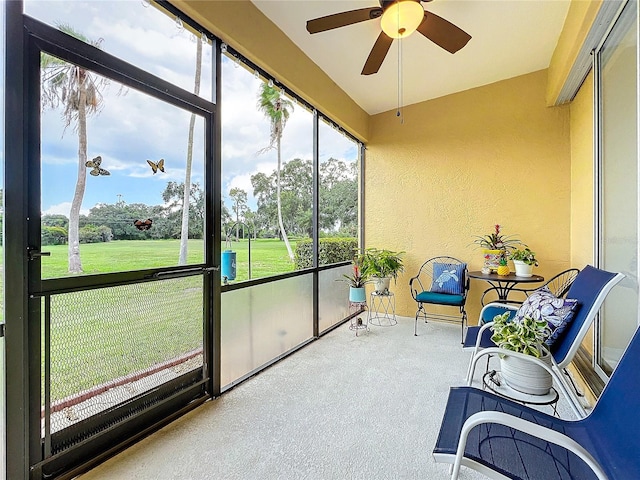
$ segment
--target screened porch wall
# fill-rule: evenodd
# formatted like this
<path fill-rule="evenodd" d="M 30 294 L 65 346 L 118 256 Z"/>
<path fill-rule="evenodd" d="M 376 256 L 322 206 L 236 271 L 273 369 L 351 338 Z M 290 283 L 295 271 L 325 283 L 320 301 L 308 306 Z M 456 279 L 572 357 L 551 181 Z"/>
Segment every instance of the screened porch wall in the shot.
<path fill-rule="evenodd" d="M 297 276 L 223 292 L 221 296 L 221 380 L 222 390 L 227 389 L 261 367 L 272 362 L 282 355 L 313 338 L 313 273 Z"/>
<path fill-rule="evenodd" d="M 319 332 L 322 333 L 342 322 L 349 314 L 349 305 L 347 300 L 349 295 L 349 286 L 347 282 L 337 280 L 343 279 L 343 274 L 348 274 L 352 272 L 352 265 L 346 265 L 320 271 L 318 274 L 318 293 L 319 299 L 318 304 Z"/>

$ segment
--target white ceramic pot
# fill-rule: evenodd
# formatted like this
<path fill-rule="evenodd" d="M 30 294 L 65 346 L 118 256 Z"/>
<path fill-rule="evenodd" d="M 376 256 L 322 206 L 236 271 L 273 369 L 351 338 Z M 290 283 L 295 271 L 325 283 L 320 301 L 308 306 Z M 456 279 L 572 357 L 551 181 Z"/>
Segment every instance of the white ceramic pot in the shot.
<path fill-rule="evenodd" d="M 531 277 L 533 269 L 533 264 L 529 265 L 522 261 L 518 260 L 513 260 L 515 268 L 515 272 L 516 276 L 525 277 Z"/>
<path fill-rule="evenodd" d="M 389 289 L 391 277 L 374 277 L 374 287 L 376 292 L 380 293 L 384 293 L 388 291 Z"/>
<path fill-rule="evenodd" d="M 520 392 L 533 395 L 546 395 L 552 386 L 553 380 L 550 373 L 542 367 L 531 362 L 514 356 L 507 356 L 500 359 L 501 371 L 502 378 L 508 386 Z M 551 365 L 551 355 L 547 352 L 540 359 L 548 365 Z"/>

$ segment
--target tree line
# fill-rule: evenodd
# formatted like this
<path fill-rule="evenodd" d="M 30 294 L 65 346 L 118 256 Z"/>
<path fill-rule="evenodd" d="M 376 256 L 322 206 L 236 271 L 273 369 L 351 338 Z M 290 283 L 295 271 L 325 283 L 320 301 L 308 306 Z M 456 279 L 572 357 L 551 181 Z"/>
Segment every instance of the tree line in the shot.
<path fill-rule="evenodd" d="M 142 203 L 127 203 L 121 200 L 113 204 L 100 203 L 91 208 L 88 214 L 79 216 L 79 243 L 107 242 L 114 240 L 176 239 L 182 236 L 184 193 L 184 183 L 169 182 L 162 193 L 163 205 L 149 205 Z M 332 158 L 320 164 L 319 219 L 321 233 L 326 236 L 356 236 L 358 195 L 356 164 Z M 232 187 L 228 196 L 232 204 L 231 210 L 223 202 L 222 211 L 223 233 L 243 237 L 250 234 L 254 238 L 282 238 L 278 222 L 276 190 L 277 173 L 275 169 L 271 174 L 258 173 L 250 177 L 257 206 L 255 211 L 248 207 L 246 191 Z M 310 237 L 312 233 L 312 160 L 294 159 L 281 165 L 281 207 L 283 215 L 283 223 L 290 234 L 297 237 Z M 204 238 L 205 197 L 202 186 L 198 183 L 193 183 L 189 192 L 188 239 Z M 42 245 L 68 244 L 69 219 L 65 215 L 49 214 L 42 217 Z M 135 220 L 152 219 L 150 228 L 141 230 L 135 226 Z M 249 227 L 249 232 L 242 228 L 241 222 Z"/>

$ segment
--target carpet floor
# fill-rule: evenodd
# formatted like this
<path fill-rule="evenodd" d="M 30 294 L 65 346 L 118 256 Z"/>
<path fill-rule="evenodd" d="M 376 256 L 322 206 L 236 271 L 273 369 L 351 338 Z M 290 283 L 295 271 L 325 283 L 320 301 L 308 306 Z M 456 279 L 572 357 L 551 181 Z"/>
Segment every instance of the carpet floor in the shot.
<path fill-rule="evenodd" d="M 275 479 L 337 480 L 342 479 L 448 479 L 448 465 L 435 463 L 431 455 L 436 439 L 450 386 L 462 385 L 470 356 L 460 348 L 460 325 L 432 322 L 418 325 L 419 336 L 413 336 L 414 319 L 398 316 L 398 325 L 389 327 L 372 327 L 356 336 L 347 323 L 212 401 L 208 402 L 80 477 L 84 480 Z M 481 479 L 485 477 L 464 467 L 460 479 Z M 561 399 L 558 406 L 561 417 L 573 418 L 565 401 Z"/>

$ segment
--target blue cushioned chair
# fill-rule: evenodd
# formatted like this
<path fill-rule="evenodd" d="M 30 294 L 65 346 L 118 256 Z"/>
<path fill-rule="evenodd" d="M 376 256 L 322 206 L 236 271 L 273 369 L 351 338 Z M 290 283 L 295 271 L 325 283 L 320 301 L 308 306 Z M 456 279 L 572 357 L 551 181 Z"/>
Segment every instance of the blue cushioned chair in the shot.
<path fill-rule="evenodd" d="M 488 328 L 483 329 L 483 334 L 479 343 L 478 340 L 478 334 L 482 326 L 492 321 L 496 315 L 500 315 L 508 311 L 511 312 L 510 318 L 513 318 L 522 301 L 511 301 L 511 304 L 507 304 L 494 302 L 486 305 L 482 308 L 479 318 L 478 325 L 468 326 L 463 343 L 463 348 L 476 351 L 480 349 L 496 346 L 490 339 L 492 333 Z M 519 289 L 515 288 L 511 291 L 523 293 L 526 299 L 533 292 L 538 289 L 546 286 L 557 298 L 565 297 L 567 292 L 580 271 L 579 269 L 573 268 L 562 271 L 555 275 L 541 286 L 534 289 Z M 488 363 L 489 357 L 486 358 Z"/>
<path fill-rule="evenodd" d="M 491 478 L 562 480 L 623 480 L 640 478 L 640 414 L 640 382 L 637 377 L 640 363 L 640 329 L 635 334 L 592 411 L 587 417 L 579 420 L 565 420 L 472 387 L 451 388 L 439 434 L 433 453 L 435 461 L 452 464 L 452 480 L 457 479 L 461 465 L 479 471 Z"/>
<path fill-rule="evenodd" d="M 447 256 L 439 256 L 427 260 L 421 267 L 417 275 L 410 279 L 409 285 L 413 299 L 418 303 L 418 307 L 415 318 L 414 335 L 417 335 L 417 324 L 419 316 L 423 316 L 426 322 L 428 318 L 439 320 L 460 320 L 463 336 L 467 318 L 465 306 L 469 286 L 467 264 L 455 258 Z M 437 305 L 458 308 L 460 315 L 452 315 L 434 312 L 427 313 L 425 305 Z"/>
<path fill-rule="evenodd" d="M 491 340 L 490 322 L 482 326 L 478 331 L 475 345 L 467 374 L 467 384 L 471 385 L 475 371 L 476 364 L 484 356 L 503 354 L 516 355 L 524 360 L 536 363 L 542 366 L 550 372 L 558 389 L 567 399 L 575 414 L 579 417 L 583 417 L 586 413 L 575 393 L 565 369 L 570 364 L 607 295 L 614 286 L 624 278 L 624 274 L 608 272 L 591 266 L 586 266 L 576 277 L 566 295 L 567 299 L 576 299 L 578 303 L 574 316 L 560 337 L 550 347 L 552 366 L 548 366 L 535 357 L 503 350 L 495 346 Z M 512 309 L 516 307 L 506 306 Z"/>

